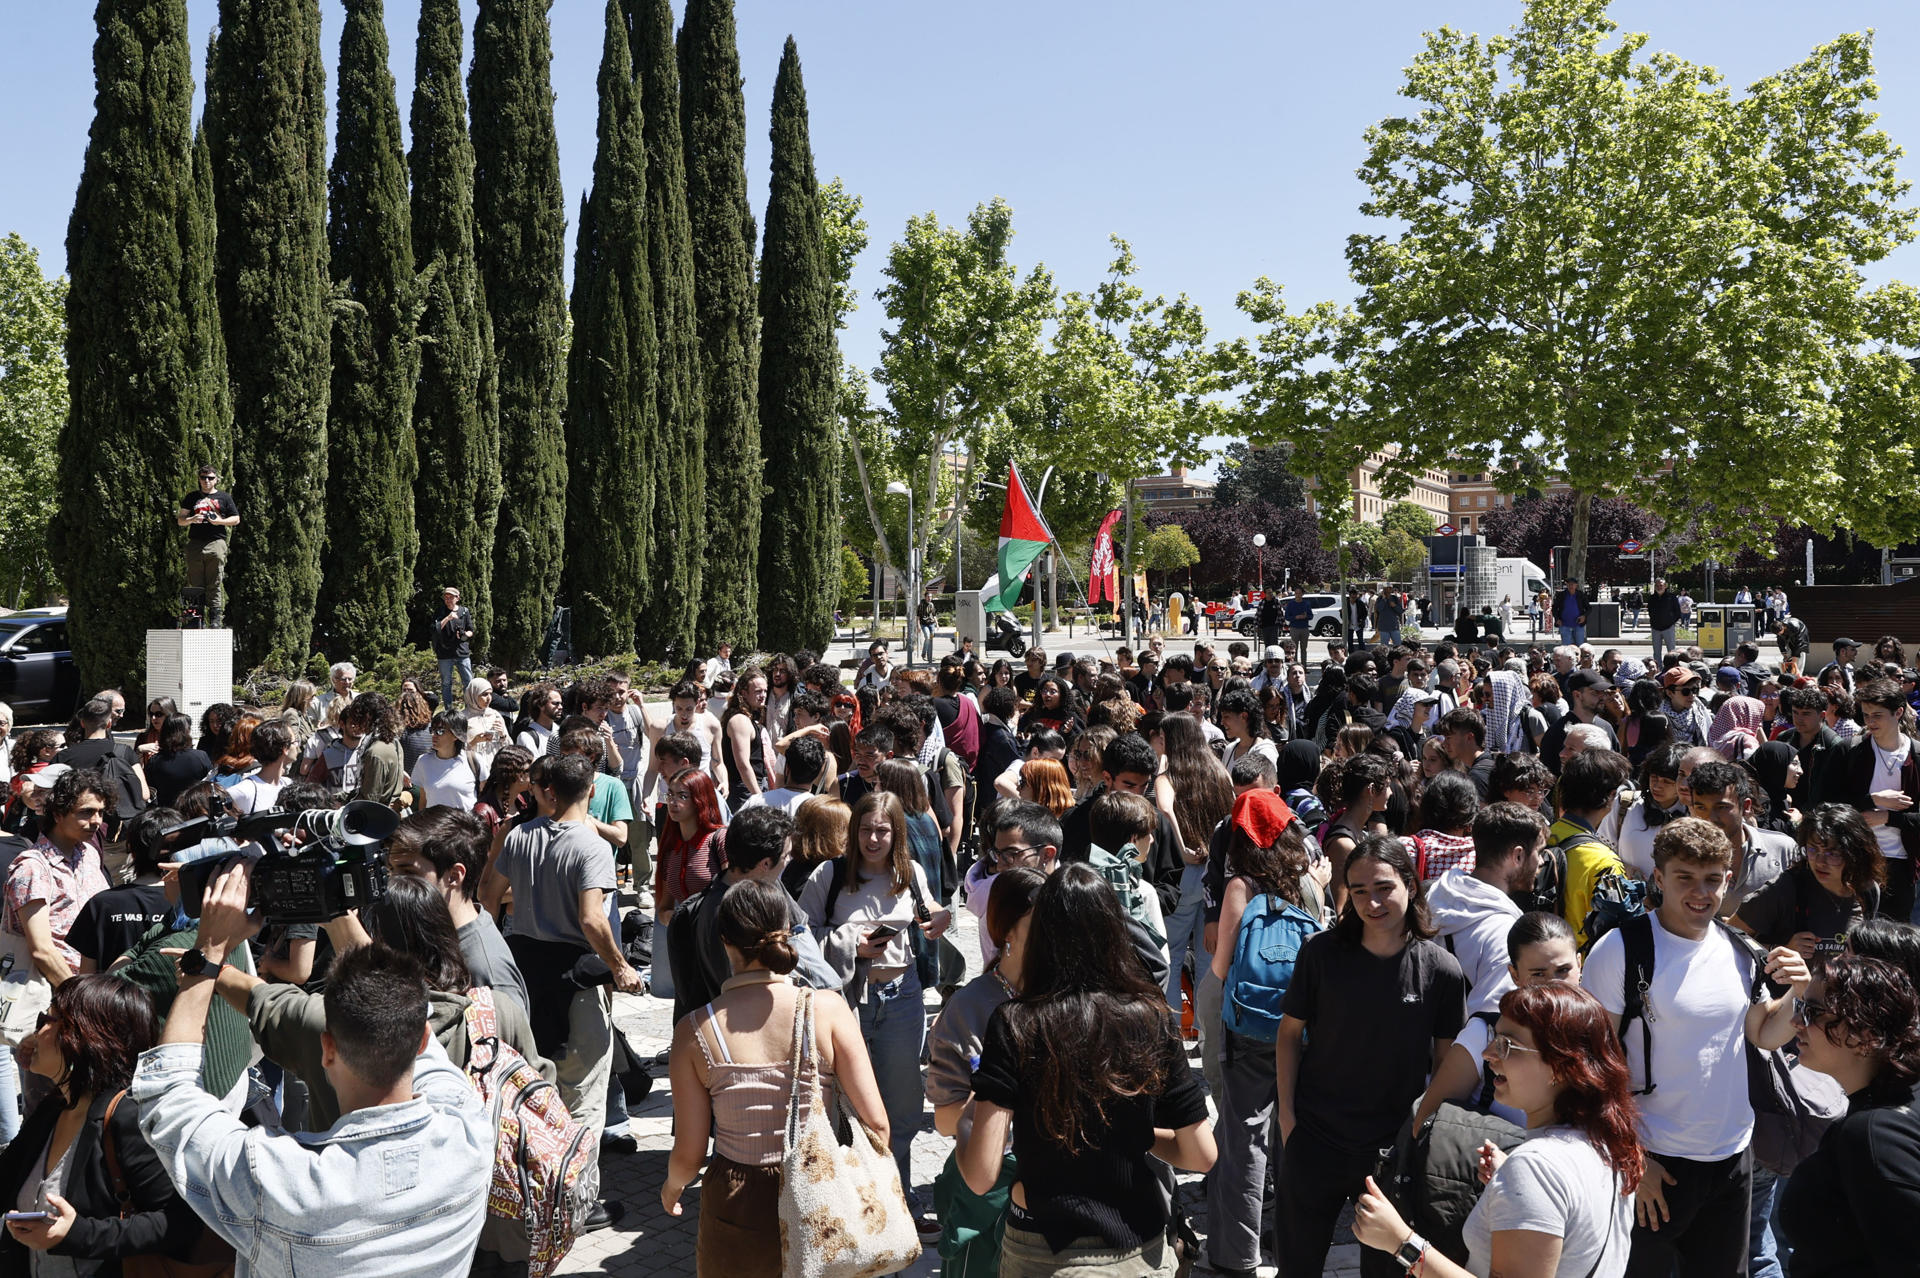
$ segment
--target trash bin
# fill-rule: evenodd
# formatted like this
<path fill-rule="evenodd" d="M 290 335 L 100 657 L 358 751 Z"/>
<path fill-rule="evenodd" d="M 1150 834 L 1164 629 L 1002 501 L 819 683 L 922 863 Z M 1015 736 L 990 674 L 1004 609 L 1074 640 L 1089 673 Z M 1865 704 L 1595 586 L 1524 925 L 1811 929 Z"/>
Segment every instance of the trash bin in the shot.
<path fill-rule="evenodd" d="M 1723 605 L 1702 604 L 1695 607 L 1697 622 L 1697 644 L 1704 656 L 1723 657 L 1728 653 L 1727 619 L 1728 607 Z"/>
<path fill-rule="evenodd" d="M 1742 643 L 1755 641 L 1758 609 L 1750 605 L 1731 605 L 1726 607 L 1725 651 L 1730 654 Z"/>
<path fill-rule="evenodd" d="M 956 648 L 964 641 L 970 639 L 974 641 L 976 652 L 985 653 L 987 629 L 985 610 L 981 607 L 981 590 L 960 590 L 955 593 L 955 644 Z"/>
<path fill-rule="evenodd" d="M 1617 602 L 1608 601 L 1592 603 L 1588 609 L 1587 633 L 1590 639 L 1619 639 L 1621 634 L 1621 609 Z"/>

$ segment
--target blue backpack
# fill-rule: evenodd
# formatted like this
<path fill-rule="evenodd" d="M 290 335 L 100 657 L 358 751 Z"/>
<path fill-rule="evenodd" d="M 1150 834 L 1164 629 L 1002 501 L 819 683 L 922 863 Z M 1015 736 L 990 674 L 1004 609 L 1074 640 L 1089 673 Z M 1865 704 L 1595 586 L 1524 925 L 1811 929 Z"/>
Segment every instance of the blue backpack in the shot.
<path fill-rule="evenodd" d="M 1286 991 L 1291 982 L 1299 952 L 1306 939 L 1323 929 L 1306 911 L 1276 895 L 1265 894 L 1250 901 L 1240 921 L 1233 957 L 1223 990 L 1224 1024 L 1230 1032 L 1268 1044 L 1276 1041 Z"/>

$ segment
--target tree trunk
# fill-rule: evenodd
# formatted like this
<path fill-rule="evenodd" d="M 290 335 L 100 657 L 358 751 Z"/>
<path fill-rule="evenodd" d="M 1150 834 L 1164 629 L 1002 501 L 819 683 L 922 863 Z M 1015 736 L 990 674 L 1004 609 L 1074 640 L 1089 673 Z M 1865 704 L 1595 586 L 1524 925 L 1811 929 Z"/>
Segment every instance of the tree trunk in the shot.
<path fill-rule="evenodd" d="M 1587 491 L 1575 490 L 1569 539 L 1570 544 L 1566 577 L 1587 586 L 1587 559 L 1590 519 L 1593 494 Z"/>

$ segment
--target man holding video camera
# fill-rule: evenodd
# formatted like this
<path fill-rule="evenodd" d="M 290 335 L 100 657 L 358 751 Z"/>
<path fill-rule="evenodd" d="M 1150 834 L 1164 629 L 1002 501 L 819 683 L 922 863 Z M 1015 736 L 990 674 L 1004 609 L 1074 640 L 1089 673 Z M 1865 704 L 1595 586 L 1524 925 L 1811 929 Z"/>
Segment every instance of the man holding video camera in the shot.
<path fill-rule="evenodd" d="M 485 1216 L 496 1134 L 473 1086 L 452 1063 L 428 1027 L 428 990 L 416 960 L 380 944 L 359 946 L 335 961 L 324 997 L 323 1067 L 342 1114 L 324 1134 L 296 1137 L 270 1128 L 248 1128 L 198 1085 L 206 1019 L 219 973 L 246 934 L 249 874 L 245 866 L 229 866 L 207 888 L 198 947 L 182 957 L 180 986 L 157 1047 L 141 1055 L 130 1093 L 140 1106 L 140 1126 L 176 1185 L 186 1189 L 197 1212 L 242 1255 L 241 1272 L 288 1274 L 315 1271 L 394 1278 L 465 1273 L 472 1260 Z"/>
<path fill-rule="evenodd" d="M 176 524 L 188 528 L 188 589 L 203 592 L 206 624 L 210 628 L 220 628 L 223 620 L 222 590 L 228 549 L 227 530 L 240 522 L 237 506 L 230 494 L 219 489 L 219 473 L 211 464 L 200 468 L 198 491 L 187 495 L 175 512 Z"/>

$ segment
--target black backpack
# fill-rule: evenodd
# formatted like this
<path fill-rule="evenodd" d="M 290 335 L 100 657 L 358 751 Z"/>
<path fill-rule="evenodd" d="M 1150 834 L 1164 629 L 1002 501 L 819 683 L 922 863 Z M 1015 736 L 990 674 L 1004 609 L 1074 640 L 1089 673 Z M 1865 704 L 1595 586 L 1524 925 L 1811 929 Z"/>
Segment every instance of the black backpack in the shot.
<path fill-rule="evenodd" d="M 1544 850 L 1541 866 L 1531 890 L 1512 893 L 1512 897 L 1523 912 L 1537 911 L 1564 915 L 1568 865 L 1568 852 L 1571 847 L 1598 837 L 1583 831 L 1578 832 Z"/>
<path fill-rule="evenodd" d="M 1480 1146 L 1488 1140 L 1509 1153 L 1525 1141 L 1527 1133 L 1507 1119 L 1447 1101 L 1415 1132 L 1411 1113 L 1403 1125 L 1391 1150 L 1383 1151 L 1374 1179 L 1408 1224 L 1435 1249 L 1464 1266 L 1469 1258 L 1462 1227 L 1485 1189 L 1479 1177 Z M 1406 1271 L 1388 1253 L 1363 1248 L 1361 1272 L 1365 1278 L 1400 1278 Z"/>
<path fill-rule="evenodd" d="M 1831 1122 L 1847 1113 L 1847 1097 L 1829 1077 L 1804 1070 L 1781 1049 L 1765 1050 L 1744 1039 L 1749 1099 L 1756 1117 L 1752 1145 L 1756 1162 L 1777 1174 L 1788 1175 L 1798 1163 L 1814 1151 Z M 1625 952 L 1624 1006 L 1620 1025 L 1623 1040 L 1628 1023 L 1639 1021 L 1646 1084 L 1633 1094 L 1650 1095 L 1658 1084 L 1652 1075 L 1651 1032 L 1646 1003 L 1655 963 L 1652 915 L 1643 915 L 1620 926 Z M 1717 918 L 1713 922 L 1755 965 L 1749 1002 L 1758 1002 L 1766 993 L 1765 951 L 1750 937 Z"/>

